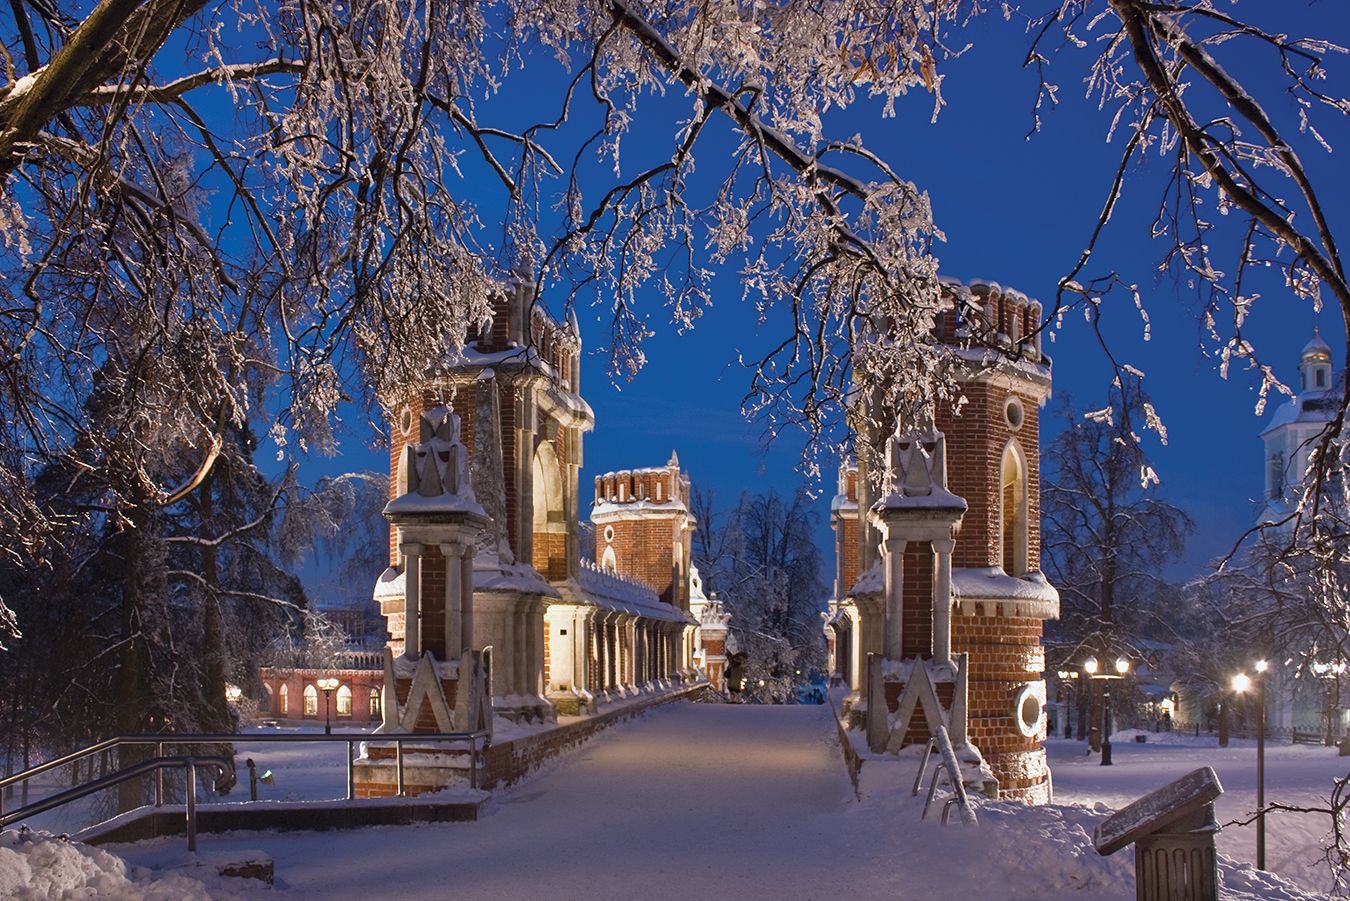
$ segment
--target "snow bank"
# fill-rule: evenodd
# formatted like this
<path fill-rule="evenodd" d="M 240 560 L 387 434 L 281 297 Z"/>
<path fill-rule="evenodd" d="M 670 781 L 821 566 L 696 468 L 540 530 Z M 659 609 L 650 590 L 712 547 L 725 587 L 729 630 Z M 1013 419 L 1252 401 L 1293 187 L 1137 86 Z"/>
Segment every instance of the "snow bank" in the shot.
<path fill-rule="evenodd" d="M 105 851 L 46 833 L 8 830 L 0 833 L 0 897 L 17 900 L 86 897 L 113 897 L 130 901 L 205 901 L 237 897 L 219 884 L 219 878 L 212 876 L 210 888 L 201 881 L 177 873 L 159 874 L 137 867 L 129 867 L 125 861 Z"/>
<path fill-rule="evenodd" d="M 1002 901 L 1083 897 L 1104 901 L 1132 901 L 1135 897 L 1134 854 L 1132 846 L 1105 858 L 1096 852 L 1091 836 L 1095 827 L 1115 811 L 1105 803 L 1031 806 L 1010 802 L 996 802 L 974 796 L 980 825 L 963 828 L 955 819 L 946 827 L 939 826 L 942 794 L 936 799 L 926 821 L 919 821 L 924 792 L 913 798 L 910 793 L 915 767 L 905 759 L 896 762 L 868 761 L 862 768 L 863 799 L 858 810 L 859 819 L 887 832 L 886 843 L 905 850 L 907 890 L 913 890 L 913 897 L 977 896 L 995 886 Z M 1219 855 L 1219 869 L 1224 901 L 1311 901 L 1322 896 L 1305 892 L 1289 881 Z M 977 866 L 956 861 L 978 861 Z"/>

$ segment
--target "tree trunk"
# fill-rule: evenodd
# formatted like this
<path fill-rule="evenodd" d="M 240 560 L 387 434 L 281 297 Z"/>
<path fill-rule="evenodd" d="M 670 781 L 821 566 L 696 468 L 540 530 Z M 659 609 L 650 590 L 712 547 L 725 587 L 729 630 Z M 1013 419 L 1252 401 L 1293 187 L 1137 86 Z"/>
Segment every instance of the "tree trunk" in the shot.
<path fill-rule="evenodd" d="M 121 605 L 121 647 L 114 695 L 118 703 L 116 722 L 120 734 L 142 733 L 152 726 L 163 728 L 166 711 L 155 710 L 149 675 L 149 664 L 144 634 L 145 594 L 148 561 L 146 551 L 148 517 L 142 507 L 131 513 L 129 525 L 121 532 L 124 563 Z M 121 782 L 119 789 L 119 810 L 126 811 L 142 804 L 142 779 Z M 118 765 L 124 768 L 149 755 L 142 746 L 124 746 L 118 750 Z"/>
<path fill-rule="evenodd" d="M 203 602 L 203 630 L 204 682 L 202 689 L 205 702 L 203 713 L 203 726 L 206 731 L 231 731 L 234 725 L 225 695 L 226 677 L 226 665 L 223 629 L 219 605 L 218 549 L 212 544 L 203 548 L 201 555 L 201 575 L 206 585 Z M 214 505 L 213 492 L 216 476 L 214 470 L 200 490 L 200 530 L 207 535 L 218 534 L 214 518 Z"/>

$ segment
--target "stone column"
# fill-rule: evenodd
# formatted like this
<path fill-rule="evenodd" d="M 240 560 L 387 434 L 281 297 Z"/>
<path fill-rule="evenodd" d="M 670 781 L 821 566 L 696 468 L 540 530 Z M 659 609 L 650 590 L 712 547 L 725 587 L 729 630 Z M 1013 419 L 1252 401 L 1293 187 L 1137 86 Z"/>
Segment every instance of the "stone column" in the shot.
<path fill-rule="evenodd" d="M 587 641 L 589 622 L 589 614 L 585 608 L 575 608 L 569 628 L 571 643 L 571 652 L 573 664 L 573 690 L 579 695 L 584 692 L 593 694 L 589 673 L 589 657 Z"/>
<path fill-rule="evenodd" d="M 862 674 L 862 669 L 865 658 L 862 653 L 863 635 L 860 612 L 856 606 L 849 621 L 850 637 L 849 644 L 850 666 L 850 689 L 855 694 L 861 693 L 865 679 Z"/>
<path fill-rule="evenodd" d="M 596 690 L 597 695 L 607 695 L 607 649 L 605 619 L 606 611 L 597 611 L 592 622 L 597 667 Z"/>
<path fill-rule="evenodd" d="M 883 543 L 885 558 L 883 565 L 885 574 L 885 602 L 884 611 L 885 625 L 883 653 L 886 658 L 892 660 L 900 660 L 902 656 L 903 638 L 903 590 L 904 582 L 903 555 L 907 542 L 904 540 L 887 538 Z"/>
<path fill-rule="evenodd" d="M 474 599 L 473 595 L 474 573 L 474 548 L 472 544 L 464 546 L 460 564 L 459 575 L 461 584 L 460 595 L 461 604 L 460 615 L 460 642 L 463 650 L 478 650 L 475 640 L 474 627 Z"/>
<path fill-rule="evenodd" d="M 525 629 L 525 693 L 533 698 L 540 697 L 543 689 L 542 682 L 543 648 L 541 631 L 543 602 L 535 601 L 527 605 L 522 613 Z"/>
<path fill-rule="evenodd" d="M 445 601 L 444 618 L 445 640 L 445 656 L 447 660 L 458 661 L 463 653 L 462 628 L 463 583 L 462 578 L 462 557 L 465 547 L 457 543 L 447 543 L 439 545 L 445 560 Z"/>
<path fill-rule="evenodd" d="M 513 669 L 514 673 L 515 693 L 527 696 L 533 694 L 529 684 L 529 637 L 531 630 L 531 619 L 529 615 L 529 603 L 516 605 L 511 615 L 514 620 L 514 632 L 512 644 L 514 663 Z"/>
<path fill-rule="evenodd" d="M 635 695 L 637 692 L 637 616 L 630 616 L 624 628 L 624 634 L 628 640 L 628 687 Z"/>
<path fill-rule="evenodd" d="M 935 661 L 939 663 L 951 662 L 952 558 L 955 542 L 952 538 L 932 540 L 932 546 L 936 556 L 936 574 L 934 594 L 933 621 L 933 656 Z"/>
<path fill-rule="evenodd" d="M 419 618 L 420 614 L 420 578 L 421 572 L 420 559 L 422 548 L 420 544 L 412 542 L 402 542 L 399 548 L 405 559 L 405 572 L 404 625 L 405 645 L 404 656 L 414 660 L 420 656 Z"/>
<path fill-rule="evenodd" d="M 493 672 L 494 685 L 493 689 L 494 699 L 496 695 L 509 696 L 517 694 L 518 690 L 515 680 L 517 655 L 515 644 L 516 617 L 513 609 L 509 606 L 500 610 L 501 636 L 502 646 L 498 649 L 494 643 Z"/>

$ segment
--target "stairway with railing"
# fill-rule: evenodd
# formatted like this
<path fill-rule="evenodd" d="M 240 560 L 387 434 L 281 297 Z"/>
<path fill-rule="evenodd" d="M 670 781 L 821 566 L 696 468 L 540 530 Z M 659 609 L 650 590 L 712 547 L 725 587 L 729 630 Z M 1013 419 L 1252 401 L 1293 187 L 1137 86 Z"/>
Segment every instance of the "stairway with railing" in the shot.
<path fill-rule="evenodd" d="M 0 828 L 66 805 L 141 776 L 153 776 L 151 813 L 165 806 L 167 796 L 163 773 L 181 768 L 185 774 L 184 802 L 185 828 L 189 850 L 195 850 L 198 827 L 197 778 L 199 770 L 215 770 L 213 788 L 223 794 L 235 784 L 234 744 L 333 743 L 346 744 L 346 801 L 355 799 L 354 761 L 360 744 L 393 745 L 398 798 L 405 797 L 405 743 L 411 742 L 417 748 L 450 743 L 467 746 L 468 782 L 471 789 L 479 788 L 480 749 L 488 732 L 481 731 L 419 734 L 166 734 L 116 736 L 0 779 Z M 41 776 L 110 753 L 118 757 L 117 770 L 77 782 L 66 790 L 7 812 L 3 801 L 6 791 Z M 122 764 L 122 750 L 140 747 L 154 748 L 153 758 Z M 196 754 L 202 746 L 224 746 L 222 754 Z M 193 753 L 171 753 L 185 747 Z"/>

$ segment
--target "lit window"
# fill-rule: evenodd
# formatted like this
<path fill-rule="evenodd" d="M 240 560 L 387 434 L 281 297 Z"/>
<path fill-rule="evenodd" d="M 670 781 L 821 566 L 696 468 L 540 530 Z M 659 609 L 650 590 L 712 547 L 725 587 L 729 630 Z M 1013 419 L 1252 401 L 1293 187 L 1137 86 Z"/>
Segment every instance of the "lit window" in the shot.
<path fill-rule="evenodd" d="M 376 719 L 381 717 L 381 693 L 379 688 L 372 688 L 370 692 L 369 701 L 370 718 Z"/>
<path fill-rule="evenodd" d="M 1022 576 L 1028 571 L 1028 524 L 1027 481 L 1025 464 L 1014 442 L 1010 442 L 1004 451 L 1001 468 L 1001 495 L 1002 507 L 1000 524 L 1002 533 L 1001 550 L 1002 565 L 1005 573 L 1012 576 Z"/>
<path fill-rule="evenodd" d="M 265 683 L 263 684 L 264 692 L 260 700 L 261 712 L 268 713 L 272 712 L 273 706 L 273 688 Z"/>
<path fill-rule="evenodd" d="M 280 686 L 278 694 L 279 699 L 278 710 L 280 714 L 285 715 L 289 713 L 288 706 L 288 686 L 284 684 Z"/>
<path fill-rule="evenodd" d="M 338 688 L 336 695 L 336 708 L 337 716 L 342 717 L 352 717 L 352 693 L 350 687 L 343 685 Z"/>
<path fill-rule="evenodd" d="M 317 716 L 318 712 L 318 692 L 314 685 L 306 685 L 303 691 L 303 714 L 306 716 Z"/>

